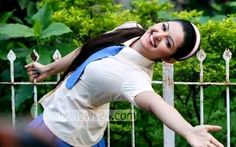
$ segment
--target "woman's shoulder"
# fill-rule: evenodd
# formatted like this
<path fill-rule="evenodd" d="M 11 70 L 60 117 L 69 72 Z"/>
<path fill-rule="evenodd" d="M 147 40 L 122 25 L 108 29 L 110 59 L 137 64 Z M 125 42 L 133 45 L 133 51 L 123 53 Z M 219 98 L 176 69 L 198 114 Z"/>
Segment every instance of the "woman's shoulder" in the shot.
<path fill-rule="evenodd" d="M 115 28 L 116 29 L 124 29 L 138 27 L 139 28 L 143 28 L 140 24 L 135 21 L 129 21 L 127 22 L 126 22 L 122 24 Z"/>
<path fill-rule="evenodd" d="M 137 28 L 143 28 L 140 24 L 135 21 L 130 21 L 126 22 L 118 26 L 112 30 L 105 33 L 109 33 L 114 31 L 118 29 L 122 29 Z"/>

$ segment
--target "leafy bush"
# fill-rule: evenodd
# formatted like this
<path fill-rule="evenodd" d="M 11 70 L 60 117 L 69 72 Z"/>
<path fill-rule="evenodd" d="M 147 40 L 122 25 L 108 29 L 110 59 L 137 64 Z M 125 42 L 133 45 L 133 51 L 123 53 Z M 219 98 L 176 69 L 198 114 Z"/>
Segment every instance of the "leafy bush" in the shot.
<path fill-rule="evenodd" d="M 91 37 L 105 32 L 114 28 L 124 22 L 132 20 L 138 21 L 139 17 L 138 16 L 133 14 L 128 10 L 126 10 L 122 9 L 122 6 L 114 3 L 113 0 L 89 0 L 85 1 L 79 0 L 69 1 L 47 0 L 42 0 L 42 4 L 48 3 L 48 4 L 56 6 L 54 9 L 55 12 L 53 17 L 55 21 L 63 22 L 64 23 L 70 27 L 73 31 L 77 38 L 73 41 L 79 45 L 86 40 Z"/>

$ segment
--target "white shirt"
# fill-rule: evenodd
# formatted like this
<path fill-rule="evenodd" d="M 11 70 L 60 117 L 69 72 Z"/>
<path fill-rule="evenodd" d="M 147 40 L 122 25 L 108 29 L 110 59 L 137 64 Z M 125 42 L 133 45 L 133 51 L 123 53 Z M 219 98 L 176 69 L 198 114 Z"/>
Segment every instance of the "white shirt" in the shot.
<path fill-rule="evenodd" d="M 103 136 L 109 117 L 109 101 L 126 100 L 137 106 L 133 98 L 140 93 L 146 91 L 154 91 L 151 86 L 152 76 L 152 67 L 153 61 L 146 58 L 130 47 L 124 47 L 117 55 L 104 58 L 100 60 L 91 62 L 85 69 L 78 83 L 70 90 L 65 87 L 66 80 L 56 89 L 42 98 L 40 102 L 44 108 L 44 112 L 43 115 L 45 124 L 57 137 L 74 146 L 91 146 L 97 143 Z"/>

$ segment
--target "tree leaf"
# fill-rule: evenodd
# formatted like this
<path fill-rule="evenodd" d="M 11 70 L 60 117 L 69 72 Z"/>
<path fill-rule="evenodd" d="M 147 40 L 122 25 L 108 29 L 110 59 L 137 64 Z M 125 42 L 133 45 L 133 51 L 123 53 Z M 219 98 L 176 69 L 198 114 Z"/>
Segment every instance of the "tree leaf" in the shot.
<path fill-rule="evenodd" d="M 37 21 L 40 22 L 42 25 L 42 29 L 43 29 L 47 28 L 49 24 L 50 24 L 52 20 L 52 16 L 53 12 L 52 8 L 47 5 L 44 5 L 35 15 L 34 14 L 32 18 L 36 23 Z"/>
<path fill-rule="evenodd" d="M 70 28 L 65 25 L 66 24 L 60 23 L 54 23 L 50 24 L 48 28 L 43 31 L 41 38 L 46 38 L 50 37 L 54 35 L 57 36 L 61 35 L 65 33 L 71 32 Z"/>
<path fill-rule="evenodd" d="M 14 11 L 10 12 L 6 12 L 1 14 L 0 17 L 0 22 L 2 23 L 6 23 L 7 21 L 12 15 Z"/>
<path fill-rule="evenodd" d="M 5 34 L 1 34 L 1 31 L 0 33 L 0 40 L 6 40 L 10 38 Z M 0 28 L 1 28 L 7 24 L 4 23 L 0 23 Z M 0 19 L 0 21 L 1 21 L 1 20 Z M 1 45 L 1 44 L 0 43 L 0 45 Z"/>
<path fill-rule="evenodd" d="M 33 37 L 34 35 L 32 29 L 27 26 L 19 24 L 8 24 L 4 25 L 4 26 L 0 28 L 0 34 L 6 35 L 10 38 L 25 37 Z"/>
<path fill-rule="evenodd" d="M 38 38 L 41 36 L 42 30 L 42 25 L 40 21 L 36 21 L 34 24 L 33 28 L 34 34 L 35 37 Z"/>
<path fill-rule="evenodd" d="M 39 62 L 43 64 L 49 64 L 51 61 L 53 52 L 52 54 L 52 50 L 48 50 L 50 49 L 43 47 L 41 47 L 37 50 L 40 56 L 39 61 Z"/>
<path fill-rule="evenodd" d="M 1 35 L 0 33 L 0 40 L 8 40 L 10 38 L 6 35 Z"/>

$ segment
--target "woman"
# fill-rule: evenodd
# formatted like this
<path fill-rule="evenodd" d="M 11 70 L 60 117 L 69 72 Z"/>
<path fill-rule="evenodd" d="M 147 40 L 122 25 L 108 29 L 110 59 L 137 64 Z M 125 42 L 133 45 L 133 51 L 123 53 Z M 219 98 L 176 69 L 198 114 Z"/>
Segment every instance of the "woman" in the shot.
<path fill-rule="evenodd" d="M 109 111 L 109 102 L 119 100 L 127 100 L 136 106 L 140 108 L 153 113 L 170 128 L 185 138 L 191 146 L 224 146 L 208 133 L 208 131 L 217 131 L 222 129 L 218 126 L 202 125 L 194 127 L 189 124 L 173 107 L 169 105 L 155 92 L 151 86 L 152 76 L 152 66 L 154 62 L 163 60 L 170 63 L 180 60 L 187 59 L 195 54 L 200 44 L 200 35 L 196 26 L 185 20 L 174 20 L 155 24 L 146 31 L 138 24 L 134 22 L 125 23 L 111 31 L 90 40 L 84 44 L 80 50 L 76 50 L 66 56 L 60 60 L 45 66 L 35 62 L 26 66 L 31 81 L 35 80 L 40 81 L 53 74 L 60 72 L 65 71 L 61 79 L 58 83 L 57 88 L 42 98 L 40 101 L 44 108 L 43 119 L 40 120 L 41 124 L 37 132 L 44 134 L 47 132 L 55 139 L 63 140 L 65 144 L 75 146 L 93 146 L 101 140 L 107 124 L 107 119 L 101 119 L 101 114 Z M 80 69 L 81 64 L 99 51 L 112 47 L 119 49 L 118 53 L 112 56 L 100 58 L 87 64 L 84 69 Z M 81 117 L 81 113 L 96 116 L 97 121 L 90 118 L 88 120 Z M 80 70 L 83 72 L 81 76 L 76 73 Z M 34 122 L 40 122 L 38 117 Z M 51 137 L 43 135 L 46 139 Z"/>

